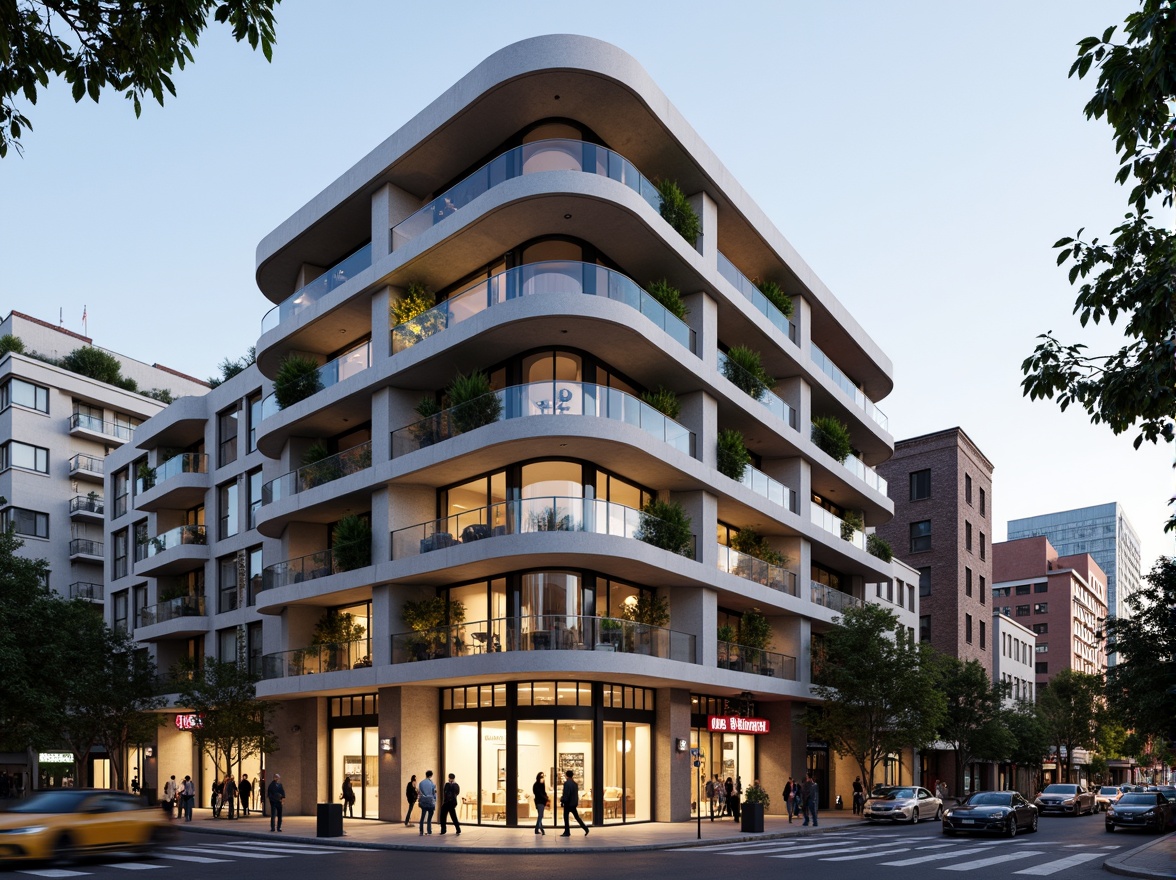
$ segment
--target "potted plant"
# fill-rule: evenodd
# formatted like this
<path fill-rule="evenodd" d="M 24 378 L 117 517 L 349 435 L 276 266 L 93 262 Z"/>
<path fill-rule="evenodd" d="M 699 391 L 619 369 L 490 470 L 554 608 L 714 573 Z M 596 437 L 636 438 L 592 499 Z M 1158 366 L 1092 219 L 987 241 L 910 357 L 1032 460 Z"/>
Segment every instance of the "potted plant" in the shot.
<path fill-rule="evenodd" d="M 298 491 L 309 489 L 337 479 L 343 475 L 341 465 L 337 457 L 331 455 L 327 446 L 321 441 L 316 441 L 307 448 L 302 457 L 302 466 L 297 473 Z"/>
<path fill-rule="evenodd" d="M 676 182 L 671 180 L 661 180 L 656 184 L 662 200 L 660 210 L 661 216 L 693 247 L 702 231 L 702 224 L 697 214 Z"/>
<path fill-rule="evenodd" d="M 681 412 L 681 404 L 674 392 L 659 385 L 655 391 L 647 391 L 640 394 L 641 400 L 671 419 L 677 420 Z"/>
<path fill-rule="evenodd" d="M 415 408 L 416 413 L 421 416 L 421 421 L 412 426 L 411 432 L 419 447 L 429 446 L 444 439 L 442 408 L 433 395 L 422 399 Z"/>
<path fill-rule="evenodd" d="M 467 375 L 458 373 L 451 382 L 446 393 L 451 409 L 451 417 L 455 433 L 462 433 L 498 421 L 502 411 L 502 401 L 491 388 L 489 377 L 481 371 L 475 371 Z"/>
<path fill-rule="evenodd" d="M 332 553 L 335 572 L 346 572 L 371 565 L 371 549 L 372 533 L 370 521 L 367 517 L 351 514 L 340 519 L 335 525 L 332 531 Z"/>
<path fill-rule="evenodd" d="M 280 364 L 274 382 L 274 395 L 280 409 L 284 409 L 322 390 L 324 386 L 320 374 L 320 364 L 313 357 L 292 353 L 286 356 Z"/>
<path fill-rule="evenodd" d="M 791 318 L 794 310 L 794 305 L 792 300 L 775 281 L 768 280 L 759 282 L 756 287 L 764 294 L 765 298 L 783 314 L 785 318 Z"/>
<path fill-rule="evenodd" d="M 138 465 L 136 474 L 141 486 L 140 491 L 146 491 L 154 487 L 156 479 L 155 469 L 148 466 L 145 461 Z"/>
<path fill-rule="evenodd" d="M 746 447 L 744 437 L 740 431 L 733 429 L 724 429 L 719 432 L 717 439 L 717 461 L 716 466 L 719 472 L 736 481 L 742 481 L 747 468 L 751 463 L 751 455 Z"/>
<path fill-rule="evenodd" d="M 355 622 L 354 616 L 349 613 L 340 613 L 335 609 L 327 609 L 316 625 L 310 645 L 319 648 L 319 654 L 326 654 L 322 666 L 323 671 L 334 671 L 347 668 L 347 656 L 349 644 L 363 639 L 366 633 L 365 627 Z"/>
<path fill-rule="evenodd" d="M 635 538 L 682 556 L 692 557 L 692 545 L 691 519 L 686 514 L 680 503 L 672 501 L 667 502 L 654 499 L 650 501 L 642 508 L 639 526 Z"/>
<path fill-rule="evenodd" d="M 683 319 L 690 313 L 682 300 L 680 291 L 664 279 L 647 284 L 646 291 L 651 296 L 669 312 L 679 319 Z"/>
<path fill-rule="evenodd" d="M 734 642 L 736 635 L 734 628 L 729 624 L 723 624 L 717 628 L 716 636 L 719 643 L 718 667 L 723 668 L 733 668 L 732 663 L 734 656 Z"/>
<path fill-rule="evenodd" d="M 437 658 L 446 656 L 450 629 L 465 622 L 465 605 L 459 601 L 448 601 L 440 595 L 420 600 L 406 600 L 402 607 L 403 620 L 413 633 L 409 643 L 415 659 L 420 660 Z"/>
<path fill-rule="evenodd" d="M 762 833 L 764 829 L 764 814 L 770 805 L 770 798 L 766 790 L 756 782 L 744 789 L 744 800 L 741 811 L 741 833 Z"/>
<path fill-rule="evenodd" d="M 855 533 L 864 529 L 864 520 L 861 512 L 857 510 L 847 510 L 842 518 L 841 531 L 841 536 L 844 541 L 852 541 Z"/>
<path fill-rule="evenodd" d="M 879 536 L 875 533 L 870 533 L 867 537 L 867 548 L 868 552 L 885 562 L 891 562 L 893 558 L 893 551 L 889 542 Z"/>
<path fill-rule="evenodd" d="M 623 631 L 623 625 L 621 621 L 610 617 L 601 618 L 600 624 L 601 638 L 602 643 L 607 644 L 612 646 L 614 651 L 620 644 Z"/>
<path fill-rule="evenodd" d="M 853 451 L 852 440 L 848 426 L 833 416 L 814 416 L 811 421 L 811 434 L 813 442 L 824 452 L 839 463 L 843 464 Z"/>
<path fill-rule="evenodd" d="M 622 604 L 621 613 L 623 619 L 634 622 L 634 652 L 646 654 L 651 653 L 651 627 L 664 628 L 670 621 L 670 608 L 668 599 L 651 591 L 642 590 L 634 597 L 635 601 L 627 601 Z"/>
<path fill-rule="evenodd" d="M 729 348 L 722 366 L 722 373 L 728 380 L 757 401 L 761 401 L 763 397 L 775 384 L 775 378 L 769 375 L 762 365 L 759 352 L 742 345 Z"/>

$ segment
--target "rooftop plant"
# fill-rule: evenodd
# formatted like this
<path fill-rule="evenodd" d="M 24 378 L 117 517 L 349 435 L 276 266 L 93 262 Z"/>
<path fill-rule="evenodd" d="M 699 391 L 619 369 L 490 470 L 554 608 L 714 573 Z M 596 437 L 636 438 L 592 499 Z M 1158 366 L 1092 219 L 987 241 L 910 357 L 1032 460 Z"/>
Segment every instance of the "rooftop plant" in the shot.
<path fill-rule="evenodd" d="M 11 352 L 24 353 L 25 349 L 23 341 L 17 336 L 10 334 L 6 334 L 0 337 L 0 355 Z"/>
<path fill-rule="evenodd" d="M 131 391 L 137 391 L 137 384 L 134 379 L 121 376 L 121 365 L 118 359 L 107 352 L 92 346 L 81 346 L 60 359 L 59 364 L 63 368 L 84 376 Z"/>
<path fill-rule="evenodd" d="M 681 410 L 681 404 L 674 392 L 660 385 L 653 391 L 642 392 L 640 396 L 641 400 L 668 417 L 675 420 L 679 417 Z"/>
<path fill-rule="evenodd" d="M 867 548 L 868 552 L 885 562 L 890 562 L 893 558 L 893 552 L 890 543 L 873 532 L 867 536 Z"/>
<path fill-rule="evenodd" d="M 761 281 L 756 285 L 762 294 L 787 318 L 792 318 L 794 305 L 792 300 L 775 281 Z"/>

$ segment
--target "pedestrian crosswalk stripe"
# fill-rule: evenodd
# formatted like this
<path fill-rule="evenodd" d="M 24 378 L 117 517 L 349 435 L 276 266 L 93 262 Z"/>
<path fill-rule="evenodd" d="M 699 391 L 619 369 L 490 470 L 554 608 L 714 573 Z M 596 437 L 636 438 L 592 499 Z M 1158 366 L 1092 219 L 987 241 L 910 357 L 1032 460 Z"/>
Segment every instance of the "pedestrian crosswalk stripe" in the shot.
<path fill-rule="evenodd" d="M 164 868 L 166 866 L 139 862 L 125 862 L 119 863 L 117 862 L 106 865 L 109 867 L 132 871 L 139 870 L 148 870 Z"/>
<path fill-rule="evenodd" d="M 54 878 L 59 878 L 80 876 L 84 876 L 87 872 L 74 871 L 63 869 L 35 869 L 33 870 L 21 870 L 20 873 L 41 877 Z"/>
<path fill-rule="evenodd" d="M 989 851 L 979 847 L 971 847 L 969 848 L 959 849 L 900 860 L 885 862 L 881 864 L 888 866 L 910 866 L 940 860 L 952 859 L 960 856 Z"/>
<path fill-rule="evenodd" d="M 235 857 L 261 859 L 275 859 L 284 858 L 287 856 L 270 853 L 259 853 L 240 850 L 219 849 L 215 851 L 219 854 L 231 855 Z M 169 847 L 169 849 L 181 852 L 188 852 L 199 853 L 208 852 L 207 849 L 192 847 Z"/>
<path fill-rule="evenodd" d="M 855 855 L 819 858 L 822 861 L 842 861 L 857 860 L 895 854 L 909 851 L 910 847 L 902 847 L 902 848 L 880 851 L 873 851 Z"/>
<path fill-rule="evenodd" d="M 178 853 L 171 853 L 159 851 L 152 854 L 152 858 L 160 858 L 177 861 L 199 864 L 223 863 L 228 860 L 195 855 L 191 855 Z"/>
<path fill-rule="evenodd" d="M 968 871 L 1032 856 L 1042 855 L 1042 851 L 1026 850 L 1021 850 L 1016 852 L 956 865 L 943 866 L 938 870 L 963 871 Z"/>
<path fill-rule="evenodd" d="M 835 855 L 870 850 L 876 851 L 881 847 L 889 845 L 884 843 L 871 844 L 873 845 L 850 847 L 832 848 L 825 844 L 814 845 L 805 847 L 797 847 L 791 852 L 784 854 L 769 856 L 771 858 L 789 859 L 794 858 L 820 858 L 825 855 Z M 807 850 L 801 853 L 795 850 Z M 812 853 L 814 849 L 818 850 Z"/>
<path fill-rule="evenodd" d="M 252 851 L 272 852 L 287 855 L 326 855 L 343 851 L 343 849 L 332 849 L 300 848 L 296 845 L 273 844 L 260 842 L 252 843 L 247 845 L 238 843 L 218 843 L 208 845 L 212 847 L 218 847 L 213 852 L 223 852 L 247 846 Z"/>
<path fill-rule="evenodd" d="M 1045 876 L 1074 867 L 1078 865 L 1100 857 L 1101 853 L 1078 853 L 1065 858 L 1041 864 L 1015 872 L 1017 874 Z"/>

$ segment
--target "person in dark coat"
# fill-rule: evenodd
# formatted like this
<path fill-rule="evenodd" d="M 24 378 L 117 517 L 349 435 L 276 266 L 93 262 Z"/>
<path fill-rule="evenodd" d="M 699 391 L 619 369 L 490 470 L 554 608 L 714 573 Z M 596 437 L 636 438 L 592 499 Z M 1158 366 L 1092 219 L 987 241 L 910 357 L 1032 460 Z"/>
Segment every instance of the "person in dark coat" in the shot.
<path fill-rule="evenodd" d="M 354 806 L 356 798 L 350 777 L 346 776 L 343 780 L 341 797 L 346 815 L 352 819 L 354 816 Z"/>
<path fill-rule="evenodd" d="M 282 832 L 283 804 L 286 794 L 280 779 L 280 774 L 275 773 L 273 779 L 270 783 L 267 790 L 267 797 L 270 803 L 271 811 L 271 831 Z"/>
<path fill-rule="evenodd" d="M 440 824 L 440 833 L 445 835 L 447 826 L 447 817 L 456 828 L 456 834 L 461 835 L 461 828 L 457 815 L 458 797 L 460 793 L 460 786 L 455 780 L 455 774 L 450 773 L 442 791 L 442 806 Z"/>
<path fill-rule="evenodd" d="M 242 774 L 241 779 L 238 785 L 238 795 L 240 802 L 240 816 L 248 816 L 250 812 L 251 800 L 253 789 L 253 784 L 249 779 L 247 774 Z"/>
<path fill-rule="evenodd" d="M 405 794 L 408 804 L 408 810 L 406 814 L 405 827 L 411 825 L 411 816 L 413 809 L 416 804 L 418 799 L 417 777 L 414 773 L 406 786 Z"/>
<path fill-rule="evenodd" d="M 565 772 L 566 777 L 561 796 L 561 805 L 563 809 L 563 813 L 565 830 L 561 836 L 566 837 L 570 836 L 570 817 L 574 816 L 576 820 L 587 836 L 589 829 L 578 814 L 579 789 L 574 779 L 573 771 L 569 769 Z"/>
<path fill-rule="evenodd" d="M 537 815 L 535 827 L 535 834 L 541 834 L 545 835 L 545 830 L 543 824 L 543 814 L 549 800 L 545 785 L 544 774 L 541 772 L 537 774 L 535 782 L 533 785 L 533 794 Z"/>

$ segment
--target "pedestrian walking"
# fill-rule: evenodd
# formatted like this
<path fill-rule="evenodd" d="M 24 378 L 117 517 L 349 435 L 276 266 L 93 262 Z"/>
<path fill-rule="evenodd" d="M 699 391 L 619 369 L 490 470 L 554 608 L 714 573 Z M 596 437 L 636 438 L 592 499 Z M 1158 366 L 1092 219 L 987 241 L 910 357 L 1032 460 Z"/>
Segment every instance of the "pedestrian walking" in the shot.
<path fill-rule="evenodd" d="M 342 785 L 341 799 L 343 803 L 344 814 L 350 818 L 354 818 L 354 805 L 356 799 L 350 776 L 345 776 Z"/>
<path fill-rule="evenodd" d="M 213 818 L 219 818 L 223 804 L 222 800 L 223 784 L 219 777 L 214 777 L 211 786 L 211 791 L 210 793 Z"/>
<path fill-rule="evenodd" d="M 286 795 L 281 780 L 280 774 L 275 773 L 273 779 L 270 783 L 267 790 L 267 797 L 270 804 L 271 831 L 282 832 L 283 804 Z"/>
<path fill-rule="evenodd" d="M 176 782 L 176 778 L 173 774 L 165 784 L 161 806 L 164 812 L 167 813 L 169 819 L 173 818 L 173 808 L 175 807 L 178 793 L 178 787 Z"/>
<path fill-rule="evenodd" d="M 549 800 L 545 785 L 544 777 L 544 773 L 541 772 L 537 774 L 536 779 L 533 785 L 533 796 L 537 814 L 535 826 L 535 834 L 540 834 L 545 835 L 545 830 L 543 824 L 543 814 Z"/>
<path fill-rule="evenodd" d="M 808 826 L 810 817 L 814 828 L 818 826 L 819 786 L 810 770 L 802 787 L 802 793 L 804 800 L 805 820 L 803 824 Z"/>
<path fill-rule="evenodd" d="M 795 812 L 795 806 L 796 786 L 794 782 L 793 777 L 789 776 L 782 793 L 786 806 L 789 824 L 791 824 L 793 820 Z"/>
<path fill-rule="evenodd" d="M 243 773 L 237 787 L 240 804 L 239 816 L 248 816 L 250 812 L 253 785 L 250 781 L 247 774 Z"/>
<path fill-rule="evenodd" d="M 231 772 L 227 772 L 222 783 L 222 803 L 227 805 L 227 818 L 231 820 L 237 818 L 236 811 L 237 789 L 235 780 Z"/>
<path fill-rule="evenodd" d="M 414 805 L 416 805 L 418 799 L 417 776 L 414 774 L 406 785 L 405 796 L 408 803 L 408 809 L 404 823 L 407 828 L 411 823 L 411 816 Z"/>
<path fill-rule="evenodd" d="M 705 795 L 709 805 L 710 821 L 714 822 L 715 792 L 715 784 L 713 779 L 709 778 L 708 777 L 705 788 Z"/>
<path fill-rule="evenodd" d="M 852 807 L 854 815 L 863 813 L 864 803 L 864 787 L 859 776 L 856 776 L 852 786 L 853 794 L 853 803 Z"/>
<path fill-rule="evenodd" d="M 572 769 L 565 772 L 566 777 L 561 796 L 561 805 L 563 809 L 564 831 L 561 836 L 570 837 L 570 817 L 574 816 L 577 822 L 583 830 L 587 837 L 589 829 L 578 814 L 579 790 Z"/>
<path fill-rule="evenodd" d="M 719 805 L 719 813 L 720 817 L 728 815 L 727 805 L 728 805 L 727 797 L 724 783 L 720 773 L 714 775 L 716 798 Z"/>
<path fill-rule="evenodd" d="M 734 787 L 733 812 L 734 821 L 739 822 L 741 818 L 741 807 L 743 787 L 741 781 L 741 777 L 737 775 L 735 779 Z"/>
<path fill-rule="evenodd" d="M 191 822 L 196 792 L 194 783 L 189 775 L 186 774 L 180 787 L 180 809 L 185 822 Z"/>
<path fill-rule="evenodd" d="M 425 779 L 421 781 L 418 787 L 418 802 L 420 809 L 420 815 L 418 830 L 421 835 L 427 833 L 431 835 L 432 831 L 432 822 L 436 806 L 437 787 L 432 778 L 433 770 L 427 770 Z"/>
<path fill-rule="evenodd" d="M 442 791 L 442 804 L 440 824 L 440 833 L 445 835 L 447 827 L 447 817 L 456 829 L 456 834 L 461 835 L 461 828 L 457 815 L 458 797 L 460 793 L 460 786 L 455 780 L 455 774 L 450 773 Z"/>

